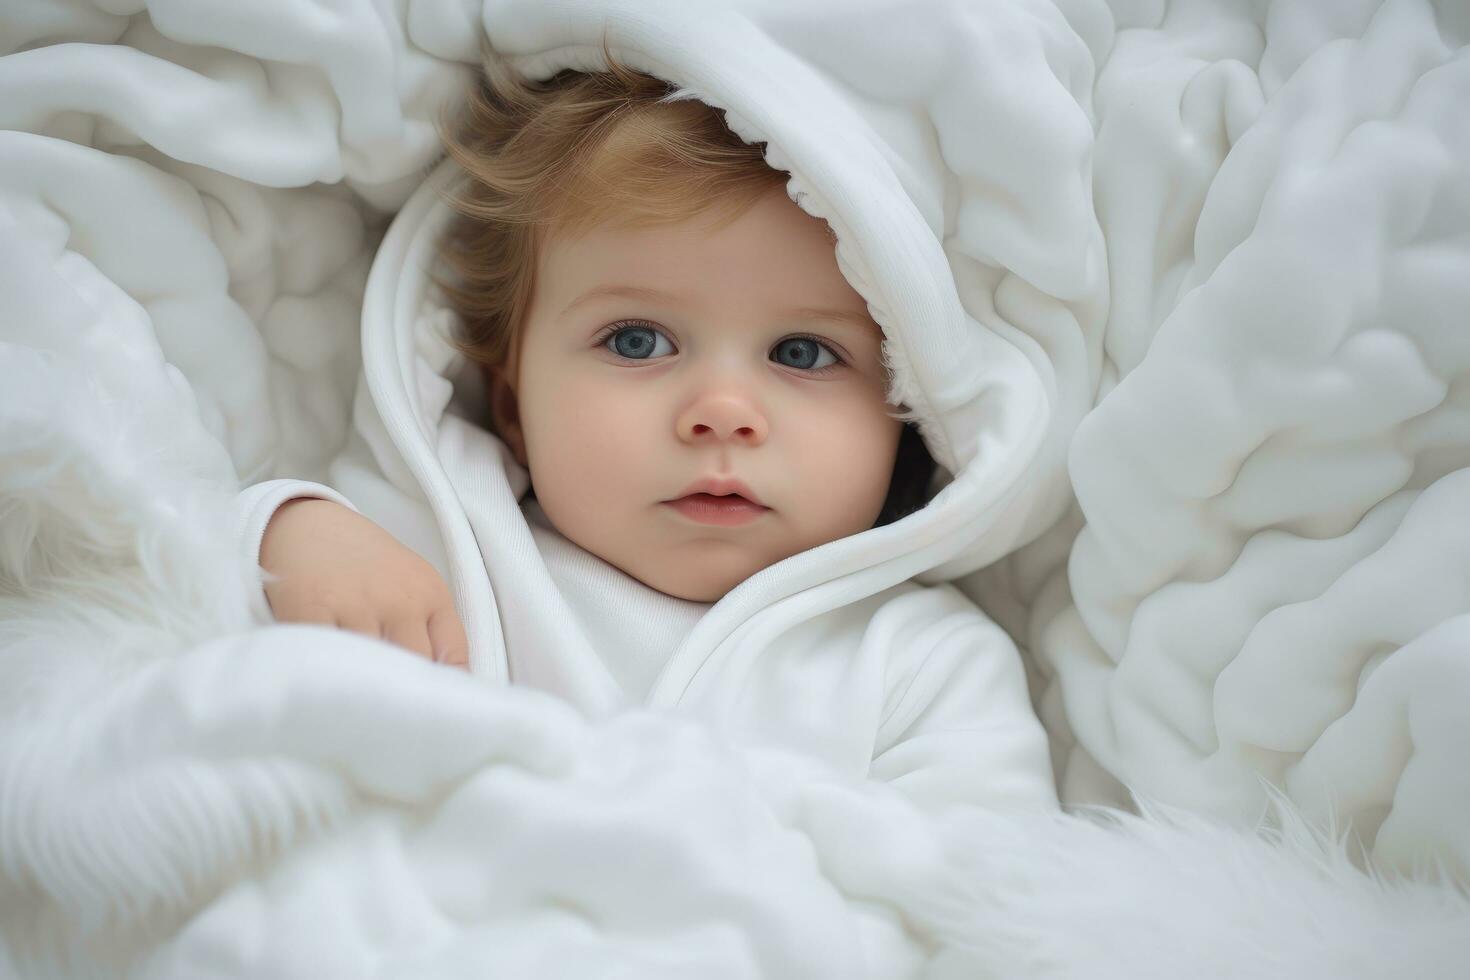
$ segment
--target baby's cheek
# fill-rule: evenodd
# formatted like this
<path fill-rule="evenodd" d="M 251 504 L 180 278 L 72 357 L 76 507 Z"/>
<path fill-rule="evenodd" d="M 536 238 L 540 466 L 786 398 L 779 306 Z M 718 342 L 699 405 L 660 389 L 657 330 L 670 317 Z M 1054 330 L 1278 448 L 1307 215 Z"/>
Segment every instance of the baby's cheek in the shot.
<path fill-rule="evenodd" d="M 831 419 L 811 441 L 809 450 L 801 455 L 805 482 L 819 501 L 837 537 L 852 532 L 848 527 L 861 528 L 870 526 L 886 497 L 895 459 L 897 438 L 887 425 L 876 425 L 869 419 L 849 418 Z"/>
<path fill-rule="evenodd" d="M 888 492 L 888 479 L 894 468 L 894 455 L 898 447 L 898 439 L 890 425 L 880 425 L 865 417 L 832 419 L 826 428 L 825 450 L 822 454 L 822 463 L 832 480 L 841 484 L 845 494 L 860 498 L 869 497 L 875 492 L 881 497 Z"/>
<path fill-rule="evenodd" d="M 584 492 L 597 496 L 624 495 L 638 490 L 637 482 L 640 476 L 648 472 L 647 457 L 653 434 L 646 431 L 647 426 L 639 421 L 637 413 L 617 404 L 587 400 L 580 409 L 569 412 L 564 427 L 568 435 L 564 442 L 565 466 Z"/>

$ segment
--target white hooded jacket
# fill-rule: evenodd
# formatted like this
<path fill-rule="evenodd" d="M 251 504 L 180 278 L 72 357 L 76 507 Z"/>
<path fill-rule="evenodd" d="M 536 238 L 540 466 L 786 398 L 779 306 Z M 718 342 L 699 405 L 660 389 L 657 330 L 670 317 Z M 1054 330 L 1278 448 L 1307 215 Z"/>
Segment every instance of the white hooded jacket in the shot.
<path fill-rule="evenodd" d="M 252 561 L 272 511 L 292 496 L 321 496 L 354 507 L 431 562 L 450 584 L 469 640 L 471 672 L 493 683 L 526 684 L 558 694 L 594 718 L 639 706 L 690 713 L 740 737 L 802 748 L 846 772 L 892 782 L 924 805 L 971 802 L 1000 807 L 1055 808 L 1056 797 L 1046 737 L 1031 707 L 1025 672 L 1013 640 L 950 581 L 999 557 L 1055 517 L 1055 508 L 1027 499 L 1024 475 L 1039 452 L 1048 404 L 1023 348 L 982 327 L 964 306 L 939 233 L 952 221 L 931 149 L 910 142 L 888 145 L 850 101 L 812 75 L 810 66 L 762 37 L 722 35 L 715 17 L 702 39 L 658 36 L 657 20 L 629 9 L 637 43 L 609 45 L 626 64 L 677 82 L 684 92 L 725 110 L 727 124 L 747 142 L 766 141 L 768 164 L 791 174 L 787 194 L 836 232 L 838 266 L 885 332 L 884 354 L 894 378 L 889 402 L 911 408 L 939 469 L 928 505 L 904 519 L 802 552 L 756 573 L 707 608 L 659 594 L 606 565 L 594 585 L 572 586 L 566 557 L 547 561 L 554 532 L 521 507 L 530 479 L 498 438 L 471 420 L 484 416 L 480 373 L 444 343 L 452 322 L 426 273 L 451 212 L 438 192 L 458 175 L 445 160 L 399 212 L 376 257 L 366 291 L 362 324 L 362 365 L 348 444 L 330 467 L 330 486 L 278 479 L 250 487 L 240 497 L 240 541 Z M 601 19 L 539 15 L 528 5 L 495 40 L 516 69 L 533 78 L 600 67 Z M 671 640 L 664 662 L 649 665 L 635 635 L 605 633 L 588 592 L 618 589 L 638 615 L 650 616 L 649 641 Z M 641 671 L 648 689 L 625 681 Z"/>

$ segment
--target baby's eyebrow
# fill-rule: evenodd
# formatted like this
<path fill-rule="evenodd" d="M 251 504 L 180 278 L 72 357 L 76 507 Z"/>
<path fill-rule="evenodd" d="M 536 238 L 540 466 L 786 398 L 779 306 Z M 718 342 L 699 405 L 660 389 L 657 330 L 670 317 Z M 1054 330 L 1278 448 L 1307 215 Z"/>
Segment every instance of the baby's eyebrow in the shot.
<path fill-rule="evenodd" d="M 881 328 L 866 314 L 848 310 L 803 307 L 784 311 L 784 315 L 797 319 L 824 320 L 834 322 L 844 322 L 858 327 L 868 332 L 881 335 Z"/>
<path fill-rule="evenodd" d="M 561 310 L 563 316 L 575 309 L 595 299 L 607 297 L 618 297 L 663 302 L 678 302 L 680 297 L 657 289 L 627 285 L 608 284 L 595 287 L 583 293 Z"/>
<path fill-rule="evenodd" d="M 561 310 L 562 316 L 595 299 L 607 297 L 617 297 L 659 302 L 678 303 L 683 299 L 678 295 L 649 287 L 615 284 L 605 284 L 591 289 L 583 293 Z M 847 323 L 871 332 L 882 333 L 867 314 L 851 310 L 813 307 L 799 307 L 782 311 L 781 316 L 785 318 Z"/>

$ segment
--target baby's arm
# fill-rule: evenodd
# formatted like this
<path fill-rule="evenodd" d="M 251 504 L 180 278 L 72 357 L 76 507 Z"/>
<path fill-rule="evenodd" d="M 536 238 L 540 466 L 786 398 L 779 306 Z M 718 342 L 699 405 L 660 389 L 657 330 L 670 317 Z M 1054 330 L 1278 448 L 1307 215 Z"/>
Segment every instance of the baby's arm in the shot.
<path fill-rule="evenodd" d="M 1019 652 L 1007 634 L 981 611 L 956 591 L 956 609 L 947 616 L 941 639 L 924 647 L 894 650 L 890 688 L 894 693 L 876 737 L 870 776 L 892 784 L 925 808 L 940 808 L 951 803 L 973 803 L 996 809 L 1056 810 L 1058 805 L 1046 734 L 1032 708 Z"/>
<path fill-rule="evenodd" d="M 467 642 L 448 587 L 434 567 L 359 512 L 340 494 L 319 485 L 280 480 L 250 488 L 241 497 L 246 544 L 258 543 L 258 562 L 267 571 L 265 593 L 277 621 L 331 625 L 388 641 L 433 660 L 457 666 L 467 666 Z"/>

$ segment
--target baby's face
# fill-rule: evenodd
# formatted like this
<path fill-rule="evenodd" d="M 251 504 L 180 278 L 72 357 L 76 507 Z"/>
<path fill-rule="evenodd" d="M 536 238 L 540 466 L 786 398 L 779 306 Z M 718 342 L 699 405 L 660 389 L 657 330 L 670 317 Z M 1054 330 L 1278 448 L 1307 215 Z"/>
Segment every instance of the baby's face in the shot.
<path fill-rule="evenodd" d="M 717 232 L 706 218 L 644 230 L 603 225 L 575 240 L 551 240 L 543 251 L 527 322 L 511 358 L 516 418 L 496 412 L 501 433 L 531 475 L 535 496 L 551 522 L 570 540 L 655 589 L 685 599 L 712 603 L 750 575 L 791 555 L 872 527 L 886 498 L 903 423 L 887 416 L 880 329 L 839 271 L 826 223 L 805 213 L 777 186 L 740 217 Z M 706 478 L 739 480 L 765 507 L 750 514 L 703 508 L 698 499 L 675 505 L 693 483 Z M 588 295 L 613 286 L 666 293 Z"/>

